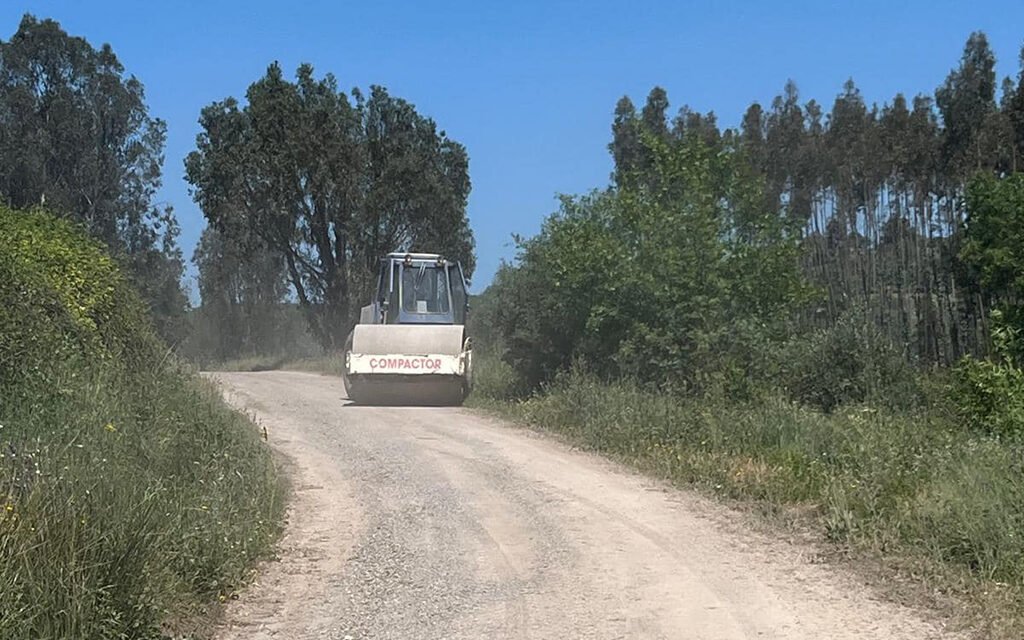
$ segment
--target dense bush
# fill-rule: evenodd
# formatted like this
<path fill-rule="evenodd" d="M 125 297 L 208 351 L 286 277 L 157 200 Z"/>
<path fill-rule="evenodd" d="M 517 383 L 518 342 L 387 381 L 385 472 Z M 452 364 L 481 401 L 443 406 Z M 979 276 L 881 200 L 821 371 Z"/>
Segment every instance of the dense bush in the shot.
<path fill-rule="evenodd" d="M 1002 313 L 995 311 L 992 319 L 996 326 L 993 332 L 993 360 L 963 359 L 953 370 L 950 394 L 962 423 L 972 430 L 1002 437 L 1018 438 L 1024 435 L 1024 372 L 1018 363 L 1021 341 L 1016 322 L 1008 325 Z"/>
<path fill-rule="evenodd" d="M 968 216 L 963 226 L 963 239 L 959 254 L 960 278 L 972 287 L 974 293 L 984 299 L 988 308 L 993 309 L 990 320 L 994 327 L 1005 329 L 1001 355 L 1024 363 L 1024 341 L 1017 338 L 1024 329 L 1024 307 L 1021 302 L 1024 291 L 1024 172 L 1011 174 L 1003 178 L 982 174 L 977 175 L 968 185 L 967 194 Z M 1021 105 L 1024 106 L 1024 90 L 1021 90 Z"/>
<path fill-rule="evenodd" d="M 22 213 L 0 208 L 0 638 L 101 638 L 156 637 L 167 620 L 193 613 L 200 602 L 229 593 L 275 536 L 280 506 L 280 487 L 269 454 L 250 422 L 222 404 L 216 390 L 179 365 L 153 333 L 138 298 L 101 248 L 69 225 L 42 213 Z"/>
<path fill-rule="evenodd" d="M 794 401 L 829 412 L 844 404 L 855 404 L 869 401 L 894 408 L 912 408 L 921 402 L 921 391 L 917 382 L 918 373 L 908 363 L 904 355 L 895 349 L 871 322 L 856 314 L 851 314 L 843 318 L 830 328 L 793 338 L 779 353 L 780 385 Z"/>
<path fill-rule="evenodd" d="M 765 372 L 756 369 L 766 349 L 750 350 L 747 338 L 754 334 L 767 345 L 784 338 L 786 323 L 796 305 L 808 299 L 808 290 L 799 275 L 797 237 L 785 218 L 763 207 L 759 182 L 743 173 L 741 157 L 734 148 L 716 152 L 700 141 L 685 139 L 672 144 L 649 136 L 643 142 L 653 161 L 643 176 L 616 189 L 562 200 L 561 210 L 546 221 L 537 237 L 521 242 L 517 264 L 501 269 L 488 293 L 491 321 L 500 333 L 505 358 L 526 389 L 537 389 L 574 361 L 584 359 L 595 373 L 607 378 L 627 377 L 658 388 L 700 392 Z"/>
<path fill-rule="evenodd" d="M 953 376 L 952 396 L 956 403 L 960 417 L 965 425 L 973 430 L 1004 436 L 1024 436 L 1024 372 L 1011 363 L 1000 363 L 966 358 L 954 369 Z"/>

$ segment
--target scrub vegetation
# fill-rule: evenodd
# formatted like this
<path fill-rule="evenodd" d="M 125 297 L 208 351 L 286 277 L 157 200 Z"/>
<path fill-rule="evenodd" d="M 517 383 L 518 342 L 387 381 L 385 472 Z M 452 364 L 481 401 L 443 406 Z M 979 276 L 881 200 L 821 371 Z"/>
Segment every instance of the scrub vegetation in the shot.
<path fill-rule="evenodd" d="M 908 591 L 954 596 L 984 637 L 1018 638 L 1024 633 L 1024 351 L 1022 314 L 1024 189 L 1024 85 L 1008 79 L 997 92 L 994 60 L 983 33 L 970 36 L 961 61 L 933 97 L 896 98 L 881 107 L 867 105 L 850 81 L 827 114 L 815 100 L 802 103 L 792 82 L 767 110 L 752 104 L 738 129 L 720 129 L 713 115 L 682 109 L 670 120 L 666 93 L 655 87 L 639 113 L 627 97 L 619 102 L 612 127 L 613 183 L 589 194 L 565 198 L 537 236 L 520 240 L 518 256 L 473 304 L 478 369 L 474 402 L 674 481 L 749 502 L 812 529 L 850 555 L 878 560 Z"/>
<path fill-rule="evenodd" d="M 229 596 L 274 541 L 281 516 L 282 490 L 270 453 L 254 425 L 245 417 L 225 407 L 217 390 L 175 359 L 155 333 L 136 292 L 101 246 L 68 223 L 41 212 L 17 212 L 0 208 L 0 638 L 145 638 L 184 628 L 211 603 Z"/>
<path fill-rule="evenodd" d="M 0 638 L 147 638 L 202 635 L 216 606 L 246 580 L 256 560 L 268 552 L 281 524 L 282 488 L 269 451 L 253 422 L 224 405 L 216 388 L 201 379 L 173 353 L 190 329 L 177 224 L 170 208 L 153 201 L 160 181 L 166 125 L 148 113 L 141 82 L 125 72 L 109 45 L 98 48 L 64 32 L 56 22 L 25 16 L 11 40 L 0 43 L 0 254 Z"/>

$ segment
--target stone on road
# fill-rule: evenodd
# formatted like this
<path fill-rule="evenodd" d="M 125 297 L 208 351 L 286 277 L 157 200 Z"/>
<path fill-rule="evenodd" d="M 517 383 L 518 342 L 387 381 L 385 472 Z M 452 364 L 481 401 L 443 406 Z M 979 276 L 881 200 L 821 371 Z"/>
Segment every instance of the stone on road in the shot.
<path fill-rule="evenodd" d="M 874 598 L 867 587 L 829 565 L 813 562 L 815 553 L 744 526 L 744 518 L 691 492 L 673 489 L 541 435 L 459 408 L 371 407 L 347 406 L 340 378 L 291 372 L 216 373 L 230 402 L 251 413 L 268 431 L 270 444 L 286 458 L 293 489 L 286 530 L 274 562 L 267 563 L 254 585 L 227 608 L 221 639 L 508 639 L 647 638 L 719 640 L 749 639 L 920 639 L 946 637 L 940 625 L 909 609 Z"/>

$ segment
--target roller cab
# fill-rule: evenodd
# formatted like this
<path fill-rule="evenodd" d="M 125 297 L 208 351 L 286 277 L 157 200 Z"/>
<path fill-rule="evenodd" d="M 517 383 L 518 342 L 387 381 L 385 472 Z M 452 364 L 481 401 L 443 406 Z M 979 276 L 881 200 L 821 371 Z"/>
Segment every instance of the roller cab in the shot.
<path fill-rule="evenodd" d="M 346 345 L 343 377 L 349 399 L 357 404 L 412 404 L 443 405 L 460 404 L 470 390 L 472 381 L 472 354 L 465 326 L 468 307 L 465 279 L 460 265 L 435 254 L 392 253 L 382 259 L 375 298 L 371 304 L 362 308 L 359 322 L 350 334 Z"/>

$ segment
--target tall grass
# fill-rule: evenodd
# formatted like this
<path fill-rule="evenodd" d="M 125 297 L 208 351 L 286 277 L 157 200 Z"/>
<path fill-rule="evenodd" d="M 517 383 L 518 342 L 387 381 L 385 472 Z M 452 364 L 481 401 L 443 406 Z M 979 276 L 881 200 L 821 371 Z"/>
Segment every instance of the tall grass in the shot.
<path fill-rule="evenodd" d="M 816 527 L 823 537 L 851 552 L 885 559 L 888 566 L 916 577 L 917 582 L 968 601 L 987 637 L 1024 638 L 1024 445 L 968 431 L 940 409 L 903 414 L 859 405 L 843 405 L 828 415 L 776 396 L 739 402 L 725 398 L 683 398 L 651 393 L 625 383 L 605 384 L 573 371 L 545 391 L 526 400 L 509 402 L 506 390 L 479 384 L 472 402 L 537 427 L 562 434 L 579 445 L 614 457 L 654 475 L 759 505 L 767 511 Z M 479 359 L 480 377 L 493 381 L 512 379 L 502 363 Z"/>
<path fill-rule="evenodd" d="M 251 422 L 224 406 L 216 390 L 174 359 L 154 337 L 140 304 L 111 260 L 100 249 L 69 226 L 41 213 L 0 212 L 0 638 L 149 638 L 170 632 L 240 585 L 256 559 L 267 552 L 279 528 L 282 492 L 269 452 Z"/>

